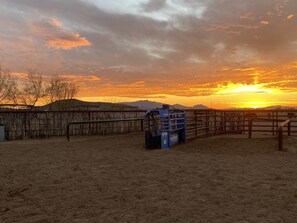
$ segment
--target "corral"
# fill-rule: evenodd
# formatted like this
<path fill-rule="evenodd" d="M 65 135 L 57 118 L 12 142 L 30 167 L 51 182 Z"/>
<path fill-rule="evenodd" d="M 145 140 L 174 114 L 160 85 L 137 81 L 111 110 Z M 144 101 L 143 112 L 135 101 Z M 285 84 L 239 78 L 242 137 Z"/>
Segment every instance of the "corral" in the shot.
<path fill-rule="evenodd" d="M 60 136 L 66 136 L 68 124 L 72 122 L 94 122 L 73 126 L 70 130 L 70 135 L 100 135 L 123 134 L 142 131 L 143 129 L 140 121 L 122 122 L 106 122 L 109 120 L 135 120 L 143 118 L 145 111 L 137 110 L 125 111 L 5 111 L 0 111 L 0 125 L 5 125 L 5 134 L 7 140 L 46 138 Z M 268 133 L 275 136 L 278 132 L 279 124 L 287 119 L 289 114 L 295 114 L 297 110 L 186 110 L 187 135 L 187 139 L 194 139 L 198 137 L 220 134 L 231 133 L 244 133 L 248 132 L 250 118 L 256 116 L 258 118 L 270 118 L 271 122 L 265 122 L 257 120 L 253 123 L 253 132 Z M 291 134 L 297 136 L 297 119 L 293 119 L 290 126 Z M 94 123 L 103 121 L 105 123 Z"/>
<path fill-rule="evenodd" d="M 143 148 L 143 134 L 138 133 L 129 135 L 92 137 L 77 137 L 68 142 L 63 138 L 37 140 L 4 142 L 1 146 L 0 153 L 1 160 L 0 167 L 0 222 L 162 222 L 296 222 L 297 196 L 297 155 L 276 151 L 276 138 L 270 136 L 248 139 L 246 135 L 224 135 L 203 139 L 198 139 L 186 144 L 179 145 L 168 151 L 156 150 L 150 151 Z"/>
<path fill-rule="evenodd" d="M 72 137 L 69 143 L 65 137 L 46 139 L 7 141 L 0 144 L 0 222 L 140 222 L 293 222 L 297 220 L 297 189 L 296 120 L 292 120 L 290 127 L 284 126 L 285 131 L 290 129 L 291 137 L 284 137 L 284 146 L 289 152 L 279 152 L 277 136 L 280 123 L 288 118 L 288 111 L 260 111 L 256 114 L 259 119 L 268 118 L 271 122 L 254 121 L 252 139 L 248 138 L 251 116 L 251 111 L 187 111 L 187 137 L 191 140 L 186 144 L 178 145 L 167 151 L 159 150 L 145 150 L 141 122 L 142 112 L 106 112 L 66 113 L 60 112 L 22 113 L 2 113 L 10 139 L 23 139 L 59 136 L 66 136 L 67 122 L 89 120 L 95 123 L 85 123 L 74 126 L 70 130 Z M 117 119 L 135 119 L 131 122 L 104 122 Z"/>

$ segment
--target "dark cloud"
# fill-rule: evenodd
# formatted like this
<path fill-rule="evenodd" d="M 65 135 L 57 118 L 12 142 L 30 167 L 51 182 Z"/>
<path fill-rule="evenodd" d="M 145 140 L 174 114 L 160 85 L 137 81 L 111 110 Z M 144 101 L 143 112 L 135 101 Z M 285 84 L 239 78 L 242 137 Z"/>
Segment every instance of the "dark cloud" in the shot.
<path fill-rule="evenodd" d="M 166 5 L 167 0 L 149 0 L 148 2 L 142 5 L 144 11 L 147 12 L 151 12 L 158 11 L 164 8 Z"/>

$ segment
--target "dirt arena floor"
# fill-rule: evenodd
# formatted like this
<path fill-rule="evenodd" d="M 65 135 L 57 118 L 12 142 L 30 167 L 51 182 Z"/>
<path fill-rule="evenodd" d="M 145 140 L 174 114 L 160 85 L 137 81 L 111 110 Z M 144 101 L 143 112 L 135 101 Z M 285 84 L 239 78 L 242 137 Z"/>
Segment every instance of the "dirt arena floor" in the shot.
<path fill-rule="evenodd" d="M 266 137 L 249 139 L 245 136 L 223 136 L 196 140 L 183 145 L 179 145 L 168 151 L 148 151 L 143 148 L 143 135 L 132 134 L 124 136 L 88 137 L 74 138 L 69 143 L 63 138 L 54 139 L 6 142 L 0 144 L 0 223 L 20 222 L 41 223 L 62 222 L 68 223 L 127 222 L 168 222 L 247 223 L 251 222 L 268 223 L 280 222 L 297 223 L 297 155 L 290 152 L 276 152 L 276 138 Z"/>

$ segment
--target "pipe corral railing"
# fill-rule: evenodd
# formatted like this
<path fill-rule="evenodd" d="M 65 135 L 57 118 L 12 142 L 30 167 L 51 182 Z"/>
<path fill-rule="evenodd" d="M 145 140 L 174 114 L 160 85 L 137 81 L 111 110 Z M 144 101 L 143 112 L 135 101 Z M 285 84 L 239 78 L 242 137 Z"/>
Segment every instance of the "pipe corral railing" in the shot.
<path fill-rule="evenodd" d="M 291 125 L 292 119 L 296 117 L 295 113 L 290 112 L 287 114 L 287 118 L 286 120 L 280 119 L 266 118 L 256 117 L 255 118 L 256 114 L 250 114 L 249 125 L 249 138 L 253 137 L 252 136 L 253 128 L 253 124 L 255 121 L 266 122 L 271 123 L 269 122 L 276 123 L 282 122 L 282 123 L 278 125 L 277 133 L 278 137 L 278 149 L 279 151 L 283 151 L 283 131 L 284 127 L 287 127 L 287 133 L 289 137 L 291 134 Z M 273 133 L 274 135 L 274 130 Z"/>
<path fill-rule="evenodd" d="M 254 131 L 253 129 L 254 125 L 253 125 L 255 121 L 258 121 L 262 123 L 265 122 L 269 122 L 267 123 L 273 122 L 277 122 L 277 123 L 281 122 L 285 122 L 286 121 L 281 119 L 277 119 L 261 118 L 250 118 L 249 123 L 249 131 L 248 129 L 249 134 L 249 138 L 253 137 L 252 136 L 253 131 Z M 268 133 L 272 131 L 264 131 L 266 130 L 260 132 L 264 133 Z M 263 125 L 257 125 L 257 127 L 263 127 Z M 290 131 L 289 128 L 288 131 Z"/>

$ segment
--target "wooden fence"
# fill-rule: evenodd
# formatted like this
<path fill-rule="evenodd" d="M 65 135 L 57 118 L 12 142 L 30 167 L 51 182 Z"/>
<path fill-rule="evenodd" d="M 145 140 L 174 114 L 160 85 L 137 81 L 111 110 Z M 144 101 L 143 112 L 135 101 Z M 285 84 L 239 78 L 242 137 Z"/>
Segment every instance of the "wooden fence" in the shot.
<path fill-rule="evenodd" d="M 146 111 L 134 110 L 129 111 L 42 111 L 20 111 L 0 112 L 0 124 L 4 124 L 6 139 L 11 140 L 23 139 L 44 138 L 59 136 L 66 136 L 67 128 L 67 124 L 71 122 L 97 121 L 106 120 L 135 119 L 142 119 Z M 227 133 L 248 133 L 249 125 L 249 121 L 251 117 L 266 118 L 274 120 L 270 122 L 253 121 L 253 133 L 265 133 L 274 135 L 278 135 L 278 127 L 281 122 L 275 120 L 286 120 L 289 114 L 297 114 L 297 110 L 186 110 L 187 134 L 187 139 L 194 139 L 194 138 Z M 70 128 L 70 135 L 95 135 L 122 134 L 132 132 L 141 132 L 141 122 L 130 121 L 132 122 L 105 122 L 87 125 L 76 125 Z M 290 126 L 291 130 L 291 135 L 297 135 L 297 119 L 292 118 Z M 286 131 L 287 126 L 284 126 L 284 131 Z"/>
<path fill-rule="evenodd" d="M 95 121 L 115 119 L 125 119 L 142 118 L 144 113 L 143 111 L 67 111 L 45 112 L 37 112 L 39 111 L 27 112 L 14 111 L 12 112 L 0 112 L 0 123 L 4 124 L 5 128 L 6 140 L 30 139 L 39 138 L 44 138 L 60 136 L 66 136 L 67 125 L 69 122 L 88 121 Z M 122 134 L 124 133 L 141 131 L 141 124 L 137 122 L 131 122 L 127 123 L 106 123 L 99 125 L 80 125 L 71 129 L 71 135 L 88 135 L 89 133 L 96 134 Z"/>

